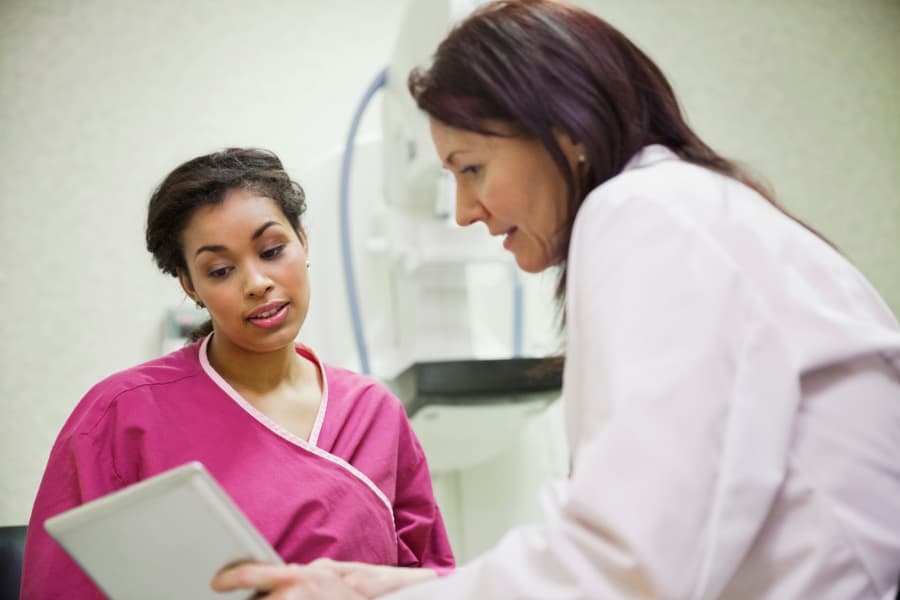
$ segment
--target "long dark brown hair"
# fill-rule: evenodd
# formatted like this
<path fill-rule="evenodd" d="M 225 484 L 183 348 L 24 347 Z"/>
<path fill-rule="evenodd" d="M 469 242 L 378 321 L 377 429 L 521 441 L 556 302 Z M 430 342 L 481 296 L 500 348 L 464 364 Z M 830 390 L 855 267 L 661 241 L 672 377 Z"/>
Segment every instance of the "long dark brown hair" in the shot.
<path fill-rule="evenodd" d="M 202 206 L 220 204 L 230 189 L 248 189 L 275 201 L 300 238 L 305 239 L 300 219 L 306 210 L 305 194 L 302 189 L 286 172 L 279 158 L 271 151 L 253 148 L 229 148 L 222 151 L 196 157 L 180 165 L 167 175 L 153 193 L 149 202 L 146 230 L 146 245 L 162 273 L 177 276 L 180 270 L 190 277 L 184 256 L 182 235 L 195 211 Z M 195 341 L 213 330 L 209 320 L 190 334 L 189 341 Z"/>
<path fill-rule="evenodd" d="M 452 30 L 441 43 L 428 70 L 413 69 L 407 85 L 418 106 L 432 118 L 453 127 L 489 135 L 502 135 L 486 126 L 488 121 L 502 121 L 518 135 L 538 140 L 545 147 L 568 184 L 567 219 L 557 299 L 564 298 L 566 275 L 565 259 L 576 214 L 587 193 L 624 170 L 627 162 L 643 147 L 653 144 L 665 145 L 683 159 L 735 179 L 752 188 L 793 219 L 765 186 L 736 164 L 716 153 L 691 129 L 683 115 L 671 85 L 656 64 L 628 38 L 600 18 L 580 8 L 552 0 L 500 0 L 481 7 Z M 559 131 L 583 147 L 589 168 L 581 181 L 577 181 L 554 135 Z"/>

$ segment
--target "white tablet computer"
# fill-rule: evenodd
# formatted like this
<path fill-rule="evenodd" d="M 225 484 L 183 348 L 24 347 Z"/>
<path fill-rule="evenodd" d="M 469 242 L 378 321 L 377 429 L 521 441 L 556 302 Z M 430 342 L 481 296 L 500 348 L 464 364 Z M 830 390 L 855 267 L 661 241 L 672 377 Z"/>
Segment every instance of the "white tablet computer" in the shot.
<path fill-rule="evenodd" d="M 251 595 L 246 592 L 214 593 L 209 585 L 214 575 L 226 565 L 249 560 L 281 564 L 279 556 L 199 462 L 191 462 L 45 520 L 45 529 L 81 567 L 105 594 L 114 600 L 204 599 L 245 598 Z"/>

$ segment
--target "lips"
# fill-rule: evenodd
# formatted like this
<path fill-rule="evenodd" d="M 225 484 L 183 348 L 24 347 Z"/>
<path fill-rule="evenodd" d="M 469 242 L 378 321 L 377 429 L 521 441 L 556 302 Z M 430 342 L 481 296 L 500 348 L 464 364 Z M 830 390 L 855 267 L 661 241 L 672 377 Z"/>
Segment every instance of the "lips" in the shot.
<path fill-rule="evenodd" d="M 510 250 L 511 239 L 517 230 L 516 226 L 512 228 L 505 232 L 505 236 L 503 242 L 503 246 L 506 250 Z"/>
<path fill-rule="evenodd" d="M 490 235 L 495 236 L 505 236 L 510 234 L 514 232 L 518 227 L 512 226 L 505 230 L 493 231 L 489 231 Z"/>
<path fill-rule="evenodd" d="M 247 318 L 252 320 L 257 319 L 266 319 L 272 317 L 290 303 L 282 301 L 278 301 L 276 302 L 269 302 L 257 308 L 249 314 Z"/>

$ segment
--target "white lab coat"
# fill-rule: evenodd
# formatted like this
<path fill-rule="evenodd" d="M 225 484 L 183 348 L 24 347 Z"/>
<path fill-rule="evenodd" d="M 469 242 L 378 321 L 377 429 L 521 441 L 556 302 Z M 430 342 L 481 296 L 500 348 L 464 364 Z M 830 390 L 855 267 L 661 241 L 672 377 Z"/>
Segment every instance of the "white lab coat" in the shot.
<path fill-rule="evenodd" d="M 663 146 L 650 146 L 636 156 L 623 173 L 592 191 L 577 215 L 568 258 L 567 355 L 562 392 L 575 468 L 549 524 L 514 528 L 489 552 L 444 580 L 393 594 L 389 598 L 562 599 L 641 598 L 688 599 L 892 599 L 900 571 L 900 326 L 880 297 L 848 261 L 743 184 L 682 161 Z"/>

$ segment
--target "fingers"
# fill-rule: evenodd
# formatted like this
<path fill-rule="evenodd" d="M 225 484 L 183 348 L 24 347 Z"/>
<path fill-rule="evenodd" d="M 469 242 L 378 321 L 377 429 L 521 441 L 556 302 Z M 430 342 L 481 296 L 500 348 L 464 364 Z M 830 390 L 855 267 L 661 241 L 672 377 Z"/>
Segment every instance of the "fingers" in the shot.
<path fill-rule="evenodd" d="M 318 567 L 323 568 L 339 575 L 345 575 L 363 569 L 371 569 L 373 565 L 366 563 L 347 561 L 338 561 L 328 558 L 320 558 L 309 563 L 309 567 Z"/>
<path fill-rule="evenodd" d="M 437 578 L 437 573 L 431 569 L 423 568 L 406 568 L 368 565 L 364 567 L 348 573 L 343 576 L 343 580 L 355 590 L 361 594 L 369 598 L 383 595 L 408 586 L 426 582 Z"/>
<path fill-rule="evenodd" d="M 339 562 L 329 558 L 318 558 L 309 563 L 308 566 L 313 567 L 322 568 L 339 573 L 345 569 L 345 565 L 351 565 L 357 563 L 349 563 Z"/>
<path fill-rule="evenodd" d="M 374 597 L 437 578 L 437 573 L 430 569 L 393 567 L 351 562 L 340 562 L 327 559 L 319 559 L 305 566 L 293 564 L 285 565 L 275 565 L 256 563 L 248 563 L 223 570 L 210 582 L 213 590 L 221 592 L 242 589 L 249 589 L 268 592 L 267 600 L 355 600 Z"/>
<path fill-rule="evenodd" d="M 354 591 L 335 573 L 323 568 L 311 568 L 305 570 L 302 581 L 287 587 L 280 588 L 270 595 L 266 596 L 266 600 L 367 600 Z"/>
<path fill-rule="evenodd" d="M 309 567 L 320 567 L 339 576 L 353 589 L 367 597 L 376 597 L 399 589 L 407 586 L 417 584 L 437 578 L 437 573 L 431 569 L 396 567 L 355 562 L 344 562 L 327 559 L 319 559 L 311 563 Z"/>
<path fill-rule="evenodd" d="M 212 589 L 219 592 L 241 589 L 271 590 L 281 586 L 286 586 L 303 581 L 305 568 L 297 564 L 283 565 L 276 565 L 256 563 L 247 563 L 218 572 L 211 582 Z"/>

